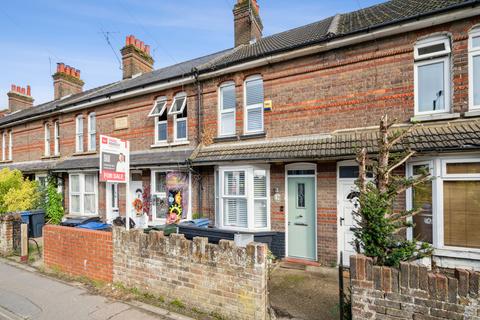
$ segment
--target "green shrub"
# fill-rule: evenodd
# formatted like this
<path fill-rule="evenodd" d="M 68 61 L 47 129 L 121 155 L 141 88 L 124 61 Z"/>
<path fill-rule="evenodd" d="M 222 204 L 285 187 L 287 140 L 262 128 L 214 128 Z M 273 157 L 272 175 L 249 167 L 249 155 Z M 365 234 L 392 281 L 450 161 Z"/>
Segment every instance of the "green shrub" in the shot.
<path fill-rule="evenodd" d="M 52 176 L 49 176 L 45 192 L 45 196 L 44 205 L 46 221 L 50 224 L 54 224 L 58 225 L 62 220 L 64 213 L 62 194 L 57 191 L 57 187 L 56 178 Z"/>
<path fill-rule="evenodd" d="M 0 214 L 3 214 L 11 212 L 25 211 L 37 208 L 40 199 L 40 195 L 37 183 L 24 178 L 22 174 L 19 170 L 12 170 L 5 168 L 0 171 Z"/>

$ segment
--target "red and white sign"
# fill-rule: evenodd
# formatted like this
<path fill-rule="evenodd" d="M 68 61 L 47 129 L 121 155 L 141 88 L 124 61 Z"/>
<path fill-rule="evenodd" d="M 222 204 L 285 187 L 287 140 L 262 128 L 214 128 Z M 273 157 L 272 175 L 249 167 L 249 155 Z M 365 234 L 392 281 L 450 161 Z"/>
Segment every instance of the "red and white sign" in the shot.
<path fill-rule="evenodd" d="M 129 142 L 127 141 L 102 135 L 100 137 L 100 181 L 104 182 L 123 183 L 128 183 L 129 175 Z"/>

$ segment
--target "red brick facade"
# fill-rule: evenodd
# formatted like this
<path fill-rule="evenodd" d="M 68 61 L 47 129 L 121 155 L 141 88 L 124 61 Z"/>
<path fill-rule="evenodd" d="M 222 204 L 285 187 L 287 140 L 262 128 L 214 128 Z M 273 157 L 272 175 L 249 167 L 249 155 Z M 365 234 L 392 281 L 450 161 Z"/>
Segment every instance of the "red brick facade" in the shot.
<path fill-rule="evenodd" d="M 96 280 L 108 282 L 112 282 L 113 276 L 113 253 L 112 232 L 93 231 L 75 228 L 46 225 L 43 230 L 44 248 L 44 263 L 47 268 L 56 269 L 64 273 L 75 276 L 84 276 Z"/>

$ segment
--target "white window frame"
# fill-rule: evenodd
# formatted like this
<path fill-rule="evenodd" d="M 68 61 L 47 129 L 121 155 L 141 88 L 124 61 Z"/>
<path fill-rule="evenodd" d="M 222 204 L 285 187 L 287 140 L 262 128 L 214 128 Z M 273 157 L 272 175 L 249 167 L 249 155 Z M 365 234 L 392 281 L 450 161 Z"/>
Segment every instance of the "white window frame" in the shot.
<path fill-rule="evenodd" d="M 171 106 L 168 114 L 174 116 L 174 141 L 177 142 L 188 141 L 188 117 L 189 116 L 180 118 L 177 116 L 181 115 L 186 107 L 187 101 L 187 97 L 186 93 L 182 92 L 183 93 L 178 93 L 174 98 L 173 102 Z M 185 122 L 185 126 L 186 130 L 185 138 L 178 138 L 177 135 L 178 131 L 177 127 L 179 122 Z M 179 111 L 172 111 L 176 100 L 181 99 L 181 97 L 185 99 Z"/>
<path fill-rule="evenodd" d="M 218 200 L 218 204 L 216 217 L 219 219 L 216 222 L 217 227 L 227 230 L 250 231 L 269 231 L 271 228 L 271 208 L 270 185 L 270 165 L 264 165 L 252 166 L 248 165 L 242 165 L 238 166 L 221 166 L 216 168 L 218 179 L 218 187 L 215 188 L 217 194 L 215 196 Z M 267 214 L 267 226 L 262 228 L 255 227 L 254 204 L 255 199 L 261 199 L 254 197 L 254 170 L 265 170 L 266 174 Z M 224 225 L 224 215 L 223 211 L 225 198 L 247 198 L 247 227 L 227 226 Z M 245 196 L 237 196 L 225 195 L 224 181 L 225 173 L 232 171 L 245 171 Z"/>
<path fill-rule="evenodd" d="M 185 92 L 181 92 L 181 93 L 176 94 L 171 105 L 169 109 L 168 115 L 175 115 L 183 113 L 185 106 L 186 108 L 187 100 L 187 96 Z M 180 99 L 184 99 L 183 104 L 182 104 L 180 109 L 176 111 L 174 110 L 173 110 L 177 100 L 179 100 Z"/>
<path fill-rule="evenodd" d="M 154 117 L 154 123 L 155 127 L 154 134 L 154 143 L 157 144 L 162 144 L 167 143 L 168 139 L 168 120 L 169 119 L 160 121 L 160 117 L 166 112 L 167 104 L 167 98 L 165 97 L 161 97 L 157 99 L 156 99 L 155 103 L 148 116 L 149 117 Z M 158 130 L 158 126 L 161 124 L 166 124 L 166 139 L 162 140 L 159 140 Z M 154 111 L 156 108 L 158 103 L 162 103 L 164 104 L 160 112 L 155 113 Z"/>
<path fill-rule="evenodd" d="M 449 113 L 451 108 L 451 82 L 452 76 L 450 68 L 450 59 L 451 49 L 449 37 L 442 35 L 421 40 L 416 43 L 414 47 L 414 109 L 415 115 L 427 115 Z M 420 67 L 432 64 L 440 63 L 443 62 L 444 66 L 444 102 L 444 109 L 432 111 L 419 111 L 419 92 L 418 69 Z M 428 54 L 420 55 L 418 53 L 418 49 L 438 44 L 442 42 L 445 46 L 445 50 Z"/>
<path fill-rule="evenodd" d="M 468 80 L 469 86 L 469 110 L 476 110 L 480 109 L 480 104 L 475 106 L 474 101 L 474 89 L 473 82 L 474 84 L 473 73 L 473 61 L 474 57 L 480 56 L 480 46 L 476 47 L 477 48 L 473 47 L 473 38 L 480 37 L 480 27 L 476 27 L 469 32 L 468 49 L 468 76 L 469 82 Z M 480 82 L 480 79 L 476 80 Z M 480 89 L 480 84 L 479 87 Z"/>
<path fill-rule="evenodd" d="M 54 123 L 54 155 L 56 156 L 60 155 L 60 135 L 59 120 L 56 120 Z"/>
<path fill-rule="evenodd" d="M 432 229 L 433 235 L 432 240 L 435 251 L 434 255 L 463 258 L 467 257 L 470 259 L 480 259 L 480 249 L 476 248 L 458 247 L 448 246 L 444 245 L 444 232 L 443 181 L 476 181 L 480 180 L 480 174 L 446 174 L 446 165 L 449 163 L 459 163 L 480 162 L 480 154 L 472 154 L 474 155 L 456 156 L 445 156 L 433 158 L 422 158 L 416 159 L 410 162 L 407 167 L 407 175 L 411 176 L 412 170 L 412 166 L 416 165 L 429 163 L 433 177 L 432 184 L 432 214 L 433 224 Z M 412 192 L 410 188 L 407 192 L 407 210 L 412 208 Z M 413 230 L 407 230 L 407 239 L 412 239 Z"/>
<path fill-rule="evenodd" d="M 450 112 L 450 104 L 451 100 L 450 91 L 451 76 L 450 69 L 450 57 L 448 56 L 446 57 L 430 60 L 415 62 L 414 67 L 414 97 L 415 111 L 415 115 L 435 114 L 442 113 L 446 113 Z M 439 63 L 440 62 L 444 62 L 444 70 L 445 80 L 444 78 L 445 98 L 444 109 L 432 111 L 419 111 L 419 90 L 418 71 L 419 67 L 427 65 Z"/>
<path fill-rule="evenodd" d="M 260 75 L 254 75 L 245 79 L 243 88 L 244 104 L 244 132 L 246 135 L 250 134 L 254 134 L 263 133 L 265 129 L 264 120 L 264 102 L 257 104 L 248 106 L 247 103 L 247 83 L 253 81 L 262 80 L 262 84 L 264 87 L 263 77 Z M 248 131 L 248 110 L 252 109 L 256 109 L 254 108 L 261 108 L 261 118 L 262 128 L 258 130 L 256 130 Z"/>
<path fill-rule="evenodd" d="M 76 124 L 76 128 L 75 149 L 77 153 L 80 153 L 84 151 L 83 140 L 83 134 L 84 130 L 83 125 L 83 115 L 77 115 L 75 119 Z"/>
<path fill-rule="evenodd" d="M 234 109 L 229 111 L 223 110 L 223 99 L 222 90 L 227 87 L 233 86 L 234 87 L 234 91 L 236 91 L 236 85 L 234 81 L 229 81 L 224 83 L 223 83 L 219 86 L 218 91 L 218 130 L 217 135 L 220 137 L 226 137 L 235 136 L 236 134 L 236 105 Z M 222 122 L 222 115 L 226 114 L 230 114 L 228 113 L 233 113 L 234 125 L 233 132 L 225 134 L 222 134 L 221 130 Z M 236 93 L 235 96 L 236 98 Z M 235 103 L 236 104 L 236 100 Z"/>
<path fill-rule="evenodd" d="M 87 119 L 88 125 L 88 145 L 87 147 L 88 151 L 96 151 L 97 145 L 96 147 L 96 113 L 94 112 L 92 112 L 88 114 L 88 121 Z M 95 123 L 95 127 L 91 128 L 92 121 L 94 121 Z M 94 143 L 94 144 L 92 148 L 92 143 Z M 92 137 L 93 135 L 93 139 L 92 141 Z"/>
<path fill-rule="evenodd" d="M 165 97 L 160 97 L 156 99 L 152 108 L 148 115 L 148 117 L 161 117 L 166 110 L 167 106 L 167 98 Z M 160 104 L 158 103 L 163 103 L 163 107 L 162 108 L 159 112 L 155 112 L 156 108 L 157 108 L 157 104 Z"/>
<path fill-rule="evenodd" d="M 90 172 L 75 172 L 69 173 L 69 214 L 79 214 L 91 216 L 95 216 L 98 215 L 98 176 L 97 172 L 92 171 Z M 84 207 L 84 201 L 86 193 L 85 190 L 85 175 L 94 175 L 94 191 L 87 194 L 95 194 L 94 206 L 95 204 L 95 213 L 86 213 Z M 79 195 L 79 212 L 72 211 L 72 195 Z M 72 192 L 72 176 L 76 175 L 79 177 L 79 192 Z"/>
<path fill-rule="evenodd" d="M 49 157 L 51 155 L 51 151 L 50 149 L 51 145 L 50 144 L 51 140 L 50 131 L 50 125 L 47 121 L 45 124 L 44 122 L 44 155 L 45 157 Z"/>
<path fill-rule="evenodd" d="M 13 160 L 13 132 L 11 129 L 9 132 L 9 143 L 8 156 L 8 160 L 11 161 Z"/>

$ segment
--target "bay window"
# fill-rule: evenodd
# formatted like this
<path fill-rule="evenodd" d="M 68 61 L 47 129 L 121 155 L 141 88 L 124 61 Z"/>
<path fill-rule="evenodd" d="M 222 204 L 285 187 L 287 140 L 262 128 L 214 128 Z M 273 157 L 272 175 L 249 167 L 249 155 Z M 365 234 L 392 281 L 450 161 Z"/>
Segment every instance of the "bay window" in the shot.
<path fill-rule="evenodd" d="M 182 92 L 176 95 L 170 108 L 168 114 L 174 116 L 174 141 L 186 141 L 188 137 L 187 114 L 187 98 L 186 94 Z"/>
<path fill-rule="evenodd" d="M 263 79 L 259 76 L 253 76 L 248 78 L 245 82 L 245 113 L 244 117 L 245 121 L 244 129 L 246 134 L 259 133 L 264 132 L 264 92 Z"/>
<path fill-rule="evenodd" d="M 236 131 L 236 122 L 235 118 L 236 106 L 235 82 L 227 82 L 229 83 L 222 84 L 219 89 L 219 129 L 218 136 L 230 136 L 235 135 Z"/>
<path fill-rule="evenodd" d="M 161 97 L 156 100 L 153 107 L 149 113 L 149 117 L 153 117 L 155 120 L 155 144 L 167 143 L 168 133 L 168 127 L 167 114 L 166 110 L 167 102 L 166 97 Z"/>
<path fill-rule="evenodd" d="M 269 172 L 268 167 L 256 166 L 238 166 L 236 167 L 219 167 L 216 180 L 216 193 L 218 216 L 219 220 L 217 223 L 220 227 L 230 229 L 259 230 L 267 230 L 270 226 L 270 220 L 269 177 Z"/>
<path fill-rule="evenodd" d="M 469 109 L 480 109 L 480 27 L 477 27 L 470 32 L 469 37 L 468 53 L 469 73 Z"/>
<path fill-rule="evenodd" d="M 96 116 L 94 112 L 93 112 L 88 115 L 88 151 L 95 151 L 96 149 Z"/>
<path fill-rule="evenodd" d="M 69 175 L 69 181 L 70 189 L 69 187 L 70 203 L 70 214 L 78 214 L 93 215 L 97 214 L 97 201 L 98 197 L 97 184 L 97 173 L 73 173 Z"/>
<path fill-rule="evenodd" d="M 426 39 L 416 43 L 414 50 L 415 63 L 414 66 L 414 76 L 415 115 L 442 113 L 448 112 L 450 108 L 450 81 L 451 77 L 450 72 L 450 42 L 448 37 L 443 36 Z"/>
<path fill-rule="evenodd" d="M 78 115 L 76 118 L 76 152 L 83 152 L 83 117 L 82 115 Z"/>

